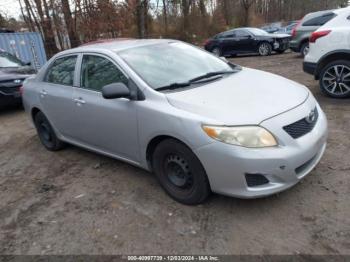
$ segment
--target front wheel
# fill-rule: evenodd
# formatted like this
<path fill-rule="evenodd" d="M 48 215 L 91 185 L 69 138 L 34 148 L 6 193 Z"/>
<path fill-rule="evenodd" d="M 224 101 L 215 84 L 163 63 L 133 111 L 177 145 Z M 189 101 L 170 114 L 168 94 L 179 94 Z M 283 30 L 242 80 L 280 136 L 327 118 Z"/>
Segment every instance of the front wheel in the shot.
<path fill-rule="evenodd" d="M 34 122 L 39 138 L 41 142 L 47 150 L 52 151 L 57 151 L 63 148 L 64 144 L 63 142 L 58 139 L 51 125 L 46 117 L 42 112 L 38 112 L 34 117 Z"/>
<path fill-rule="evenodd" d="M 194 205 L 202 203 L 209 195 L 211 191 L 205 170 L 199 160 L 191 150 L 185 145 L 173 139 L 168 139 L 161 142 L 156 148 L 152 158 L 152 165 L 155 173 L 162 187 L 172 198 L 181 203 L 189 205 Z"/>
<path fill-rule="evenodd" d="M 345 60 L 338 60 L 333 62 L 332 62 L 325 66 L 321 72 L 320 77 L 320 86 L 322 91 L 328 95 L 335 98 L 344 98 L 350 96 L 350 62 Z"/>
<path fill-rule="evenodd" d="M 270 44 L 266 42 L 259 44 L 258 51 L 260 56 L 267 56 L 271 55 L 272 49 L 272 48 L 271 44 Z"/>

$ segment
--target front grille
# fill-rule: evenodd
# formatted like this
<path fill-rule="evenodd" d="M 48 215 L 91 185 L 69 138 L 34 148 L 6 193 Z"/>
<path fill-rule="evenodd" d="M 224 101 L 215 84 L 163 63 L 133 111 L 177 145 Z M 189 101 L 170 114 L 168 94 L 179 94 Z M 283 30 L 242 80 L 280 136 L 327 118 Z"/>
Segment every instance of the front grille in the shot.
<path fill-rule="evenodd" d="M 269 181 L 264 175 L 258 174 L 245 174 L 246 180 L 248 187 L 253 187 L 263 185 L 269 183 Z"/>
<path fill-rule="evenodd" d="M 19 79 L 20 81 L 19 83 L 12 81 L 14 80 L 8 81 L 4 81 L 0 82 L 0 93 L 6 95 L 10 95 L 16 93 L 18 93 L 20 88 L 22 84 L 23 79 Z"/>
<path fill-rule="evenodd" d="M 20 88 L 20 86 L 6 87 L 1 87 L 0 85 L 0 93 L 4 94 L 5 95 L 10 95 L 16 93 L 18 93 Z"/>
<path fill-rule="evenodd" d="M 319 116 L 317 108 L 316 108 L 312 111 L 314 115 L 315 116 L 311 117 L 311 112 L 310 115 L 296 122 L 289 125 L 283 127 L 283 128 L 292 138 L 297 139 L 303 136 L 312 131 L 316 124 Z"/>

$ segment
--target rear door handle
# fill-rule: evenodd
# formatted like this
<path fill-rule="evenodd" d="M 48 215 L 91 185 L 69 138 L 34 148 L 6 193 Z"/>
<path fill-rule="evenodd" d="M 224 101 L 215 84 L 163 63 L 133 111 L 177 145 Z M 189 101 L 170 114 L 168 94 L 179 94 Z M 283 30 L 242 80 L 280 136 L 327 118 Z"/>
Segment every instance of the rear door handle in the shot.
<path fill-rule="evenodd" d="M 46 90 L 42 90 L 40 93 L 40 95 L 43 99 L 47 94 Z"/>
<path fill-rule="evenodd" d="M 82 105 L 86 103 L 86 101 L 81 98 L 75 98 L 74 101 L 77 105 Z"/>

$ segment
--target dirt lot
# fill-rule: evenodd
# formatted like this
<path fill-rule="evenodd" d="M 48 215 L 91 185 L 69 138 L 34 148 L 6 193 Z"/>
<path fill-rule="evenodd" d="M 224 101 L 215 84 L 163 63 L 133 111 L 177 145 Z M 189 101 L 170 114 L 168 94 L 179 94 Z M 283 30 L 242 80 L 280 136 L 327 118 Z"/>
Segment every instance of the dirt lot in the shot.
<path fill-rule="evenodd" d="M 71 146 L 57 153 L 48 152 L 40 144 L 35 132 L 22 110 L 7 110 L 0 112 L 0 254 L 186 254 L 295 254 L 299 253 L 316 254 L 350 254 L 350 100 L 335 100 L 322 95 L 312 77 L 302 72 L 302 59 L 292 53 L 264 58 L 258 57 L 247 57 L 233 58 L 234 62 L 285 76 L 308 86 L 315 95 L 328 116 L 330 132 L 328 149 L 318 167 L 298 185 L 286 192 L 268 198 L 255 200 L 241 200 L 215 195 L 205 204 L 195 207 L 184 206 L 171 200 L 158 185 L 153 175 L 124 163 Z"/>

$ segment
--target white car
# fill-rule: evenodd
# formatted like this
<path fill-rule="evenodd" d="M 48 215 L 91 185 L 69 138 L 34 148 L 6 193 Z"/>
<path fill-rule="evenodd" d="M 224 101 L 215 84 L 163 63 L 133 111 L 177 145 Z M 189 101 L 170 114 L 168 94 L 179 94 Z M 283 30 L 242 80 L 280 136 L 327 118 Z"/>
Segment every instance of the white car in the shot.
<path fill-rule="evenodd" d="M 315 79 L 320 81 L 320 86 L 321 90 L 331 97 L 339 98 L 350 97 L 350 7 L 346 8 L 336 10 L 337 17 L 315 31 L 310 38 L 310 50 L 304 60 L 303 67 L 304 71 L 315 76 Z"/>

